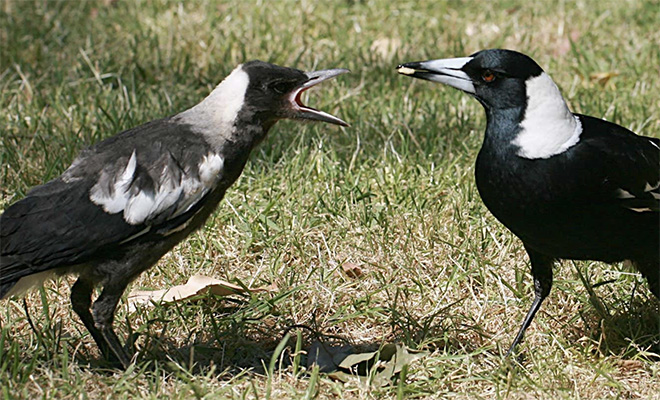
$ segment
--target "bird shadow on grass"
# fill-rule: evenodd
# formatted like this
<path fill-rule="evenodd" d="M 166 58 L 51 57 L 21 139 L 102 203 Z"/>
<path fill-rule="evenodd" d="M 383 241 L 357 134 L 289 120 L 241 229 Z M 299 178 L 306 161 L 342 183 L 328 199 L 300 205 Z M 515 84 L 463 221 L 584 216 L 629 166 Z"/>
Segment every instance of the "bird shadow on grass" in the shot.
<path fill-rule="evenodd" d="M 607 306 L 597 299 L 591 299 L 592 306 L 586 306 L 580 313 L 584 326 L 576 335 L 589 338 L 594 346 L 593 351 L 605 355 L 616 355 L 624 359 L 641 358 L 654 362 L 660 362 L 660 301 L 651 297 L 641 300 L 638 295 Z"/>
<path fill-rule="evenodd" d="M 278 312 L 278 301 L 285 297 L 281 295 L 276 299 L 258 295 L 246 295 L 232 298 L 201 299 L 153 307 L 143 307 L 132 313 L 119 312 L 114 325 L 119 337 L 127 338 L 127 347 L 136 350 L 135 367 L 140 370 L 160 369 L 185 371 L 194 375 L 207 374 L 213 369 L 218 374 L 229 377 L 250 371 L 257 374 L 266 374 L 276 352 L 276 368 L 286 368 L 295 363 L 304 367 L 309 366 L 304 356 L 295 361 L 298 353 L 305 354 L 315 347 L 327 348 L 336 363 L 342 355 L 376 351 L 386 344 L 400 344 L 412 350 L 438 351 L 454 354 L 470 353 L 491 336 L 473 324 L 467 316 L 456 315 L 451 304 L 430 315 L 422 315 L 414 308 L 395 302 L 380 310 L 387 318 L 387 335 L 374 339 L 373 334 L 360 337 L 361 333 L 318 322 L 313 315 L 303 326 Z M 42 307 L 34 306 L 31 313 L 34 320 L 34 333 L 42 350 L 33 354 L 39 361 L 68 358 L 80 367 L 100 373 L 116 373 L 117 367 L 103 359 L 91 338 L 73 314 L 76 329 L 43 315 Z M 280 345 L 288 334 L 288 338 L 282 349 Z"/>
<path fill-rule="evenodd" d="M 259 295 L 250 299 L 232 300 L 232 304 L 216 305 L 185 304 L 174 306 L 158 307 L 138 317 L 145 319 L 130 336 L 137 344 L 136 362 L 140 368 L 157 365 L 168 370 L 183 370 L 192 375 L 218 374 L 227 379 L 247 372 L 263 375 L 278 370 L 292 367 L 293 375 L 301 367 L 312 368 L 312 364 L 318 365 L 321 372 L 334 372 L 345 356 L 379 351 L 385 345 L 404 346 L 414 354 L 418 350 L 432 351 L 439 350 L 461 353 L 467 350 L 459 338 L 465 326 L 448 315 L 447 308 L 429 316 L 420 316 L 401 308 L 384 310 L 390 317 L 390 333 L 385 337 L 361 339 L 356 332 L 342 332 L 335 327 L 324 327 L 313 318 L 305 324 L 292 323 L 286 316 L 279 316 L 276 310 L 260 307 Z M 174 323 L 178 315 L 189 325 L 187 330 L 180 327 L 181 322 Z M 90 360 L 79 359 L 82 364 Z M 103 366 L 102 361 L 98 361 L 98 366 Z M 135 315 L 130 318 L 136 321 Z"/>

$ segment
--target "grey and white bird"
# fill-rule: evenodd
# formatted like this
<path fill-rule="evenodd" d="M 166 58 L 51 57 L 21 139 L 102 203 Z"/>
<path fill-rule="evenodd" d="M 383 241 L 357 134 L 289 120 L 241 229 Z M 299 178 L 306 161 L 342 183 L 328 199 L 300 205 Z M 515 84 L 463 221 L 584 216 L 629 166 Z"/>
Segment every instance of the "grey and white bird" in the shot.
<path fill-rule="evenodd" d="M 258 61 L 251 61 L 238 66 L 202 102 L 176 115 L 152 121 L 120 133 L 84 150 L 61 176 L 31 190 L 26 197 L 8 207 L 0 217 L 0 299 L 18 294 L 54 275 L 77 274 L 78 278 L 71 290 L 72 307 L 87 328 L 106 359 L 127 367 L 133 357 L 122 345 L 113 329 L 114 313 L 121 296 L 128 284 L 155 263 L 178 243 L 204 224 L 228 189 L 240 175 L 253 148 L 262 141 L 275 122 L 281 119 L 312 120 L 347 126 L 340 118 L 303 105 L 300 95 L 307 89 L 349 70 L 335 69 L 307 72 Z M 92 290 L 99 285 L 104 289 L 92 304 Z"/>
<path fill-rule="evenodd" d="M 468 57 L 424 61 L 403 64 L 398 67 L 399 74 L 442 83 L 464 91 L 479 100 L 486 112 L 487 122 L 483 144 L 477 158 L 475 171 L 477 188 L 484 203 L 496 218 L 521 239 L 529 256 L 534 284 L 535 298 L 509 351 L 515 348 L 551 289 L 553 281 L 552 264 L 559 259 L 596 260 L 609 263 L 630 260 L 647 280 L 652 293 L 660 299 L 660 139 L 637 135 L 623 127 L 598 118 L 572 113 L 556 85 L 534 60 L 523 54 L 509 50 L 493 49 L 478 52 Z"/>

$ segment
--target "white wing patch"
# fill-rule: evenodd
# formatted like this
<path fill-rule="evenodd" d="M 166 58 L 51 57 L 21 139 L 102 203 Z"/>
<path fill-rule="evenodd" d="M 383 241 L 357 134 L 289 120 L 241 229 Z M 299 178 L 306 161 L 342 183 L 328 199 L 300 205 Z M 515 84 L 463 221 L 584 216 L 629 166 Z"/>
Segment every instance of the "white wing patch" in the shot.
<path fill-rule="evenodd" d="M 617 198 L 622 199 L 629 199 L 634 198 L 636 197 L 629 192 L 623 189 L 620 188 L 616 190 Z"/>
<path fill-rule="evenodd" d="M 660 181 L 659 181 L 654 185 L 653 186 L 648 183 L 647 182 L 644 191 L 648 192 L 652 195 L 654 199 L 660 200 L 660 193 L 658 189 L 660 188 Z"/>
<path fill-rule="evenodd" d="M 105 212 L 112 214 L 123 212 L 123 219 L 132 226 L 148 222 L 167 210 L 173 211 L 168 219 L 174 218 L 186 212 L 206 194 L 215 187 L 220 178 L 224 160 L 219 154 L 211 153 L 204 156 L 198 167 L 198 174 L 192 174 L 188 171 L 183 171 L 182 175 L 172 170 L 170 165 L 165 163 L 159 176 L 151 177 L 156 185 L 154 191 L 141 190 L 134 184 L 136 176 L 137 164 L 137 156 L 134 150 L 123 171 L 113 176 L 111 171 L 104 170 L 96 183 L 90 191 L 90 201 L 102 207 Z"/>
<path fill-rule="evenodd" d="M 650 192 L 656 190 L 660 187 L 660 181 L 653 186 L 647 182 L 645 186 L 644 192 Z"/>
<path fill-rule="evenodd" d="M 631 204 L 625 204 L 625 200 L 634 199 L 640 198 L 626 190 L 620 188 L 615 191 L 617 198 L 624 201 L 624 207 L 639 213 L 644 212 L 655 212 L 652 208 L 647 207 L 631 206 Z M 653 199 L 660 200 L 660 193 L 657 192 L 660 187 L 660 181 L 654 185 L 652 185 L 647 182 L 644 188 L 644 194 L 638 193 L 642 199 L 647 199 L 648 202 L 652 200 L 649 198 L 645 197 L 647 193 L 651 195 Z M 640 203 L 637 203 L 638 206 Z"/>
<path fill-rule="evenodd" d="M 94 187 L 90 190 L 90 200 L 96 204 L 102 206 L 105 211 L 111 214 L 114 214 L 124 210 L 129 199 L 128 190 L 134 176 L 137 163 L 136 158 L 136 153 L 134 150 L 124 170 L 117 178 L 113 186 L 108 194 L 102 187 L 102 181 L 109 179 L 105 170 L 102 172 L 102 176 Z"/>
<path fill-rule="evenodd" d="M 529 159 L 545 159 L 561 153 L 578 143 L 583 129 L 579 118 L 571 113 L 557 86 L 545 72 L 540 75 L 526 80 L 527 106 L 523 120 L 520 125 L 521 130 L 511 143 L 520 148 L 517 154 L 521 157 Z"/>
<path fill-rule="evenodd" d="M 210 153 L 204 157 L 199 167 L 199 173 L 202 183 L 209 185 L 214 182 L 217 178 L 224 165 L 224 159 L 219 155 L 215 153 Z"/>

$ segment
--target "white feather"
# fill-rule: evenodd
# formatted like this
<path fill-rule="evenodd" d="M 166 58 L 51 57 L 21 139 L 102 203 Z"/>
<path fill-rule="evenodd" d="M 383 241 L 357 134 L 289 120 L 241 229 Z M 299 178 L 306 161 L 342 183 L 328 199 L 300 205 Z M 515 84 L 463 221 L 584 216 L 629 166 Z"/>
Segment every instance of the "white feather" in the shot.
<path fill-rule="evenodd" d="M 199 171 L 200 177 L 202 181 L 205 185 L 210 185 L 215 183 L 219 177 L 219 173 L 222 169 L 224 165 L 224 159 L 219 155 L 215 153 L 210 153 L 203 158 L 202 162 L 199 167 Z"/>
<path fill-rule="evenodd" d="M 184 174 L 180 182 L 175 182 L 173 178 L 174 174 L 165 166 L 157 178 L 155 194 L 142 191 L 131 193 L 131 186 L 137 163 L 135 150 L 120 176 L 114 181 L 112 193 L 106 193 L 102 187 L 102 182 L 107 181 L 108 176 L 104 175 L 90 191 L 90 199 L 110 214 L 123 213 L 124 220 L 131 225 L 146 223 L 172 207 L 176 206 L 171 218 L 178 216 L 186 212 L 206 194 L 215 187 L 220 178 L 224 162 L 223 157 L 215 153 L 210 153 L 204 156 L 198 167 L 199 179 L 188 174 Z M 104 170 L 103 174 L 107 174 Z"/>
<path fill-rule="evenodd" d="M 627 199 L 634 198 L 636 197 L 629 192 L 623 189 L 619 188 L 616 192 L 619 199 Z"/>
<path fill-rule="evenodd" d="M 135 150 L 129 159 L 125 168 L 121 174 L 116 180 L 111 191 L 107 193 L 102 186 L 102 182 L 104 182 L 109 178 L 107 172 L 103 170 L 101 178 L 94 187 L 90 190 L 90 200 L 96 204 L 103 207 L 104 211 L 113 214 L 123 211 L 129 198 L 127 190 L 133 178 L 137 163 Z"/>
<path fill-rule="evenodd" d="M 520 125 L 521 130 L 512 142 L 515 146 L 519 147 L 518 156 L 530 159 L 548 158 L 561 153 L 577 143 L 583 130 L 579 119 L 570 112 L 557 86 L 547 74 L 543 73 L 541 75 L 528 79 L 526 83 L 527 97 L 527 106 L 523 120 Z"/>
<path fill-rule="evenodd" d="M 631 210 L 639 213 L 642 212 L 652 212 L 653 210 L 649 208 L 628 208 Z"/>
<path fill-rule="evenodd" d="M 656 190 L 660 187 L 660 181 L 653 186 L 647 182 L 644 189 L 645 192 L 648 192 Z"/>
<path fill-rule="evenodd" d="M 140 224 L 153 214 L 158 212 L 155 201 L 155 197 L 143 191 L 142 190 L 129 198 L 125 205 L 123 214 L 126 222 L 133 225 Z"/>

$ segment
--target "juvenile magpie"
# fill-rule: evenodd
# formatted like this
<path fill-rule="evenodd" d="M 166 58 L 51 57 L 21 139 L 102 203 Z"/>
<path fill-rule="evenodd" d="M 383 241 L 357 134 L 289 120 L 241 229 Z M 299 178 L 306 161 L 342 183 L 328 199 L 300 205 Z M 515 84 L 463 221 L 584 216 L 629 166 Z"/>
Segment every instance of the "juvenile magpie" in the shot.
<path fill-rule="evenodd" d="M 621 126 L 596 118 L 571 112 L 554 82 L 530 57 L 514 51 L 494 49 L 477 52 L 469 57 L 406 63 L 398 66 L 399 73 L 413 77 L 443 83 L 475 96 L 486 110 L 487 122 L 484 141 L 476 161 L 476 184 L 483 202 L 496 218 L 521 239 L 530 259 L 536 297 L 508 353 L 513 351 L 550 291 L 553 282 L 552 265 L 557 259 L 597 260 L 609 263 L 630 260 L 647 280 L 653 294 L 660 299 L 660 140 L 638 135 Z"/>
<path fill-rule="evenodd" d="M 141 273 L 153 265 L 174 246 L 203 225 L 224 195 L 226 190 L 240 175 L 251 151 L 266 135 L 275 122 L 284 118 L 321 121 L 348 127 L 344 121 L 327 113 L 305 106 L 301 100 L 301 93 L 319 83 L 349 71 L 343 68 L 306 72 L 258 61 L 250 61 L 237 67 L 199 104 L 176 115 L 152 121 L 120 133 L 83 151 L 61 176 L 31 190 L 26 197 L 7 208 L 0 218 L 0 299 L 19 293 L 51 276 L 72 273 L 79 277 L 71 289 L 71 305 L 89 331 L 105 358 L 126 368 L 133 357 L 121 344 L 112 327 L 115 309 L 127 285 Z M 92 290 L 98 286 L 104 287 L 92 305 Z"/>

